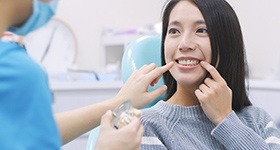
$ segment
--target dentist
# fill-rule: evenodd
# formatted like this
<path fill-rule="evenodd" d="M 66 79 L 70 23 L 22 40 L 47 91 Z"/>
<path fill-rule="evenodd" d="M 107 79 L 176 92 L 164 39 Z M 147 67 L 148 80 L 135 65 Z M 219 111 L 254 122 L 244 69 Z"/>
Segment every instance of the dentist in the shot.
<path fill-rule="evenodd" d="M 151 92 L 147 91 L 149 84 L 153 84 L 161 75 L 172 67 L 173 63 L 170 63 L 162 67 L 157 67 L 153 64 L 144 66 L 133 74 L 115 97 L 97 104 L 94 104 L 78 109 L 53 115 L 51 108 L 51 104 L 53 99 L 48 83 L 47 76 L 40 66 L 33 61 L 28 55 L 24 47 L 14 42 L 9 42 L 0 40 L 0 140 L 0 149 L 7 149 L 12 150 L 16 149 L 25 150 L 55 150 L 60 149 L 60 146 L 74 139 L 84 133 L 99 125 L 101 119 L 101 131 L 97 145 L 97 149 L 110 149 L 114 148 L 123 149 L 135 149 L 139 148 L 142 135 L 144 131 L 143 127 L 138 119 L 134 119 L 129 125 L 117 131 L 111 127 L 112 115 L 112 110 L 126 100 L 131 99 L 134 106 L 140 108 L 144 106 L 163 93 L 167 87 L 163 86 Z M 0 36 L 3 36 L 5 31 L 9 31 L 19 35 L 25 35 L 33 31 L 46 24 L 54 14 L 59 0 L 0 0 Z"/>

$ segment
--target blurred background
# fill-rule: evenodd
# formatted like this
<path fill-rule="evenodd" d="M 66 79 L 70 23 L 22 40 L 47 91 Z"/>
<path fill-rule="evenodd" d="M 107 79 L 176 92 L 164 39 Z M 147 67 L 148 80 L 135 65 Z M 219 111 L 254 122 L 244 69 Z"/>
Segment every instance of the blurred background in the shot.
<path fill-rule="evenodd" d="M 151 35 L 160 34 L 161 16 L 164 0 L 120 0 L 116 1 L 108 0 L 85 0 L 81 1 L 75 0 L 60 0 L 56 16 L 48 25 L 28 35 L 24 38 L 29 54 L 45 68 L 49 75 L 51 87 L 54 93 L 55 99 L 53 107 L 55 112 L 63 111 L 95 103 L 114 96 L 122 86 L 121 76 L 120 72 L 122 55 L 127 44 L 131 41 L 145 35 Z M 278 111 L 280 104 L 280 40 L 278 27 L 280 27 L 280 1 L 276 0 L 228 0 L 238 15 L 242 27 L 250 73 L 249 84 L 250 89 L 249 94 L 253 103 L 269 112 L 278 125 L 280 121 L 280 112 Z M 79 149 L 85 149 L 87 142 L 88 133 L 75 140 L 62 148 L 66 150 Z"/>

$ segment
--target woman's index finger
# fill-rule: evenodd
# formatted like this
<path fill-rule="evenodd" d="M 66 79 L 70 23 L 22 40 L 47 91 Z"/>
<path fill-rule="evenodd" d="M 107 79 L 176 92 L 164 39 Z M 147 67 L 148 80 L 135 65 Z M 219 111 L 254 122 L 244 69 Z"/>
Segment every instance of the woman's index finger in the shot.
<path fill-rule="evenodd" d="M 225 82 L 225 81 L 215 67 L 208 63 L 204 61 L 201 61 L 200 63 L 202 67 L 206 69 L 210 74 L 214 80 L 220 82 L 218 81 L 224 82 Z"/>

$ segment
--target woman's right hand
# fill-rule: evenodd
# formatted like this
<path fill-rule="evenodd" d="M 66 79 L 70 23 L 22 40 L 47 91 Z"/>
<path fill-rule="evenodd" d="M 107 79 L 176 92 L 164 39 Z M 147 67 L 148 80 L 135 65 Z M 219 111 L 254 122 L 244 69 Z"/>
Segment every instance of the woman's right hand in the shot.
<path fill-rule="evenodd" d="M 96 145 L 95 149 L 98 150 L 112 150 L 116 149 L 127 150 L 135 150 L 140 149 L 141 139 L 143 135 L 144 131 L 144 127 L 143 126 L 138 118 L 133 118 L 131 122 L 127 125 L 119 129 L 115 129 L 112 125 L 112 121 L 113 117 L 112 115 L 112 111 L 109 110 L 102 116 L 101 123 L 100 131 Z"/>
<path fill-rule="evenodd" d="M 197 97 L 203 110 L 208 118 L 216 125 L 217 125 L 225 119 L 232 111 L 232 91 L 228 86 L 226 82 L 216 69 L 215 67 L 208 63 L 203 61 L 201 61 L 200 65 L 210 73 L 211 77 L 206 78 L 204 81 L 195 92 L 195 94 Z"/>
<path fill-rule="evenodd" d="M 125 83 L 115 98 L 119 99 L 124 101 L 130 99 L 132 103 L 133 106 L 137 108 L 141 108 L 150 103 L 155 99 L 161 95 L 166 91 L 167 87 L 166 85 L 159 87 L 153 91 L 149 92 L 148 93 L 148 89 L 149 85 L 153 86 L 160 79 L 161 75 L 167 71 L 173 66 L 174 62 L 171 62 L 162 67 L 158 67 L 154 64 L 145 65 L 138 70 L 134 71 L 133 73 Z"/>

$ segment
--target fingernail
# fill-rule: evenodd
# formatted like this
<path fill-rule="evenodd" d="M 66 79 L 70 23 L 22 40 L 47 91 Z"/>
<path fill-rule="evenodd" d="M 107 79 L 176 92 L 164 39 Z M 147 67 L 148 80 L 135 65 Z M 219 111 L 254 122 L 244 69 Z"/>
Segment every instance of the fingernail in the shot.
<path fill-rule="evenodd" d="M 111 110 L 107 110 L 106 113 L 106 115 L 112 115 L 112 111 Z"/>
<path fill-rule="evenodd" d="M 200 62 L 203 64 L 205 64 L 205 62 L 203 61 Z"/>
<path fill-rule="evenodd" d="M 161 86 L 163 87 L 163 90 L 167 90 L 167 86 L 165 85 Z"/>

